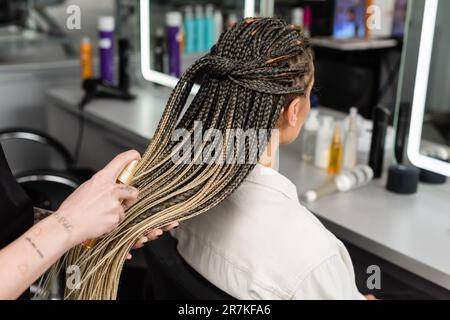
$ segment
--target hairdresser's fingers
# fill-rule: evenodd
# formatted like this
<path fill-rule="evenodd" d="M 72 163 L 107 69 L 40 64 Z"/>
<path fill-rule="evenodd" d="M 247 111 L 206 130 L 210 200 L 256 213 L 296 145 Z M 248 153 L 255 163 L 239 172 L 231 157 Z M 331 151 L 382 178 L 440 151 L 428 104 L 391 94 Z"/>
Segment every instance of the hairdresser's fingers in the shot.
<path fill-rule="evenodd" d="M 141 238 L 137 241 L 133 247 L 133 249 L 137 249 L 141 248 L 149 241 L 147 237 L 143 237 Z"/>
<path fill-rule="evenodd" d="M 159 238 L 163 233 L 164 232 L 160 229 L 155 229 L 148 233 L 146 237 L 148 238 L 148 241 L 153 241 Z"/>
<path fill-rule="evenodd" d="M 125 152 L 118 155 L 99 173 L 101 174 L 111 181 L 115 182 L 117 178 L 126 166 L 130 163 L 135 160 L 140 160 L 141 158 L 140 154 L 134 150 L 129 151 Z"/>
<path fill-rule="evenodd" d="M 166 232 L 174 229 L 178 227 L 179 226 L 179 222 L 177 221 L 175 222 L 174 222 L 170 224 L 163 227 L 162 230 Z"/>
<path fill-rule="evenodd" d="M 126 210 L 132 206 L 137 202 L 138 198 L 136 197 L 137 198 L 123 201 L 122 206 L 124 209 L 125 210 Z"/>
<path fill-rule="evenodd" d="M 120 210 L 119 213 L 119 225 L 125 218 L 125 212 L 124 210 Z"/>
<path fill-rule="evenodd" d="M 135 188 L 130 186 L 120 185 L 116 185 L 118 186 L 114 187 L 112 193 L 115 198 L 122 202 L 135 201 L 136 201 L 137 198 L 139 194 L 139 191 Z"/>

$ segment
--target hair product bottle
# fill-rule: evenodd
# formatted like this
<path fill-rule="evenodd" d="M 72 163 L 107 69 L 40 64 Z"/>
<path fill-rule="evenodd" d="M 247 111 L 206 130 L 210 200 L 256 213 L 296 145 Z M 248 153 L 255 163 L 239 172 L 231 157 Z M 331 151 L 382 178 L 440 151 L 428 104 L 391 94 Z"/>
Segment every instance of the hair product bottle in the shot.
<path fill-rule="evenodd" d="M 330 156 L 328 169 L 328 173 L 333 174 L 340 174 L 342 167 L 343 147 L 341 137 L 341 131 L 340 126 L 338 123 L 335 127 L 332 140 L 330 147 Z"/>
<path fill-rule="evenodd" d="M 238 21 L 238 17 L 236 13 L 234 12 L 230 12 L 227 19 L 226 24 L 227 29 L 229 29 L 233 27 Z"/>
<path fill-rule="evenodd" d="M 223 16 L 221 11 L 219 10 L 215 10 L 214 15 L 214 43 L 218 42 L 219 38 L 223 31 L 223 24 L 224 24 L 223 20 Z"/>
<path fill-rule="evenodd" d="M 130 40 L 123 38 L 118 40 L 119 58 L 119 88 L 124 92 L 129 92 L 131 85 L 131 67 L 130 63 L 131 47 Z"/>
<path fill-rule="evenodd" d="M 114 66 L 114 39 L 115 21 L 114 17 L 109 16 L 99 17 L 99 39 L 100 61 L 100 77 L 102 80 L 111 84 L 114 84 L 115 79 Z"/>
<path fill-rule="evenodd" d="M 165 35 L 164 28 L 159 26 L 156 30 L 155 34 L 154 43 L 154 63 L 153 68 L 157 71 L 161 72 L 165 72 L 166 68 L 165 67 Z"/>
<path fill-rule="evenodd" d="M 81 72 L 81 76 L 82 80 L 84 80 L 93 78 L 93 53 L 92 44 L 89 38 L 87 37 L 86 37 L 82 39 L 80 49 L 80 56 Z"/>
<path fill-rule="evenodd" d="M 319 128 L 319 117 L 318 119 L 319 114 L 318 110 L 312 109 L 309 116 L 304 128 L 303 129 L 301 135 L 301 156 L 303 161 L 307 162 L 311 162 L 314 160 L 316 144 L 317 139 L 317 135 Z"/>
<path fill-rule="evenodd" d="M 375 113 L 373 123 L 373 129 L 371 146 L 369 158 L 369 165 L 373 170 L 375 179 L 381 178 L 383 171 L 385 148 L 385 144 L 388 126 L 391 113 L 387 108 L 380 106 L 375 109 Z"/>
<path fill-rule="evenodd" d="M 205 26 L 206 30 L 205 45 L 205 49 L 208 50 L 214 45 L 215 32 L 214 31 L 214 6 L 211 4 L 207 4 L 205 8 Z"/>
<path fill-rule="evenodd" d="M 196 51 L 199 52 L 203 52 L 207 49 L 205 48 L 206 38 L 206 26 L 203 6 L 199 4 L 195 6 L 195 31 Z"/>
<path fill-rule="evenodd" d="M 356 167 L 357 163 L 358 151 L 358 128 L 357 124 L 358 118 L 358 111 L 356 108 L 352 108 L 350 111 L 348 132 L 347 130 L 344 145 L 344 151 L 343 166 L 345 170 L 352 170 Z"/>
<path fill-rule="evenodd" d="M 166 34 L 167 40 L 167 45 L 169 61 L 169 74 L 175 77 L 180 77 L 181 73 L 181 58 L 180 41 L 180 37 L 182 22 L 182 13 L 175 11 L 171 11 L 166 14 L 166 26 L 167 30 Z"/>
<path fill-rule="evenodd" d="M 191 54 L 196 52 L 195 35 L 195 28 L 194 11 L 192 6 L 186 6 L 184 9 L 184 26 L 185 36 L 186 46 L 185 50 L 186 54 Z"/>
<path fill-rule="evenodd" d="M 333 117 L 329 116 L 324 116 L 321 120 L 321 124 L 319 130 L 317 134 L 317 140 L 315 154 L 315 165 L 320 168 L 327 169 L 329 164 L 330 154 L 330 144 L 333 133 L 333 121 L 334 123 Z"/>
<path fill-rule="evenodd" d="M 303 27 L 304 25 L 304 12 L 303 8 L 300 7 L 292 9 L 291 18 L 292 24 L 298 26 Z"/>
<path fill-rule="evenodd" d="M 304 9 L 304 15 L 303 19 L 304 27 L 304 31 L 306 36 L 309 37 L 311 36 L 311 31 L 313 19 L 311 6 L 306 6 Z"/>

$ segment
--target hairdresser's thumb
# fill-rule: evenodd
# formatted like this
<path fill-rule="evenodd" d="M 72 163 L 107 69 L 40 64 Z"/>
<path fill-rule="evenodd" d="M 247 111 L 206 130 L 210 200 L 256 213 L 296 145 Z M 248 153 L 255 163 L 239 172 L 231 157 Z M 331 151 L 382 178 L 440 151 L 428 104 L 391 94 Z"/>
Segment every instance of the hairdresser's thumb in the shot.
<path fill-rule="evenodd" d="M 140 160 L 141 156 L 138 152 L 134 150 L 129 151 L 125 152 L 118 155 L 101 171 L 101 174 L 105 176 L 109 180 L 115 182 L 120 174 L 128 164 L 135 160 Z"/>

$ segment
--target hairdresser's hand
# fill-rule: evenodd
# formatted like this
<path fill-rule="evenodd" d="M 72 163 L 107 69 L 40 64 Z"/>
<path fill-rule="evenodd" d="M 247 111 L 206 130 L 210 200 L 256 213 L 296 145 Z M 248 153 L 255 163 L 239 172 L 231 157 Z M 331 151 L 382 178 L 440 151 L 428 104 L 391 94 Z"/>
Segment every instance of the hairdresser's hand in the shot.
<path fill-rule="evenodd" d="M 60 207 L 57 212 L 59 215 L 61 223 L 71 234 L 72 246 L 89 239 L 95 239 L 111 231 L 118 226 L 120 222 L 124 217 L 124 210 L 131 206 L 136 200 L 138 196 L 138 190 L 132 187 L 117 184 L 116 179 L 126 165 L 135 160 L 139 160 L 140 156 L 138 152 L 134 151 L 129 151 L 119 155 L 107 165 L 104 169 L 100 171 L 91 179 L 79 187 Z"/>
<path fill-rule="evenodd" d="M 138 240 L 133 247 L 133 249 L 138 249 L 143 247 L 147 242 L 156 240 L 165 232 L 167 232 L 178 227 L 179 226 L 179 222 L 174 222 L 170 224 L 165 226 L 160 229 L 157 229 L 153 230 L 143 237 Z M 129 261 L 132 257 L 132 255 L 128 254 L 127 258 Z"/>

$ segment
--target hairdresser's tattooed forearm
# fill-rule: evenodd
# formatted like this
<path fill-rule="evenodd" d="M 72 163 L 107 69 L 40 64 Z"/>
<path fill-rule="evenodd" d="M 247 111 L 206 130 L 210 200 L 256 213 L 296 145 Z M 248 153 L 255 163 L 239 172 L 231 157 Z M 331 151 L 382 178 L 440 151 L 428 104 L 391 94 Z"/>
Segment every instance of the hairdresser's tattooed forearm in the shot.
<path fill-rule="evenodd" d="M 73 227 L 66 218 L 57 212 L 56 212 L 51 216 L 54 217 L 59 224 L 64 227 L 64 228 L 67 232 L 72 233 L 73 229 Z"/>
<path fill-rule="evenodd" d="M 25 237 L 25 239 L 36 252 L 42 260 L 43 258 L 44 260 L 44 256 L 43 254 L 38 247 L 34 241 L 29 237 Z"/>
<path fill-rule="evenodd" d="M 53 212 L 49 210 L 38 208 L 35 207 L 34 210 L 34 222 L 35 224 L 44 219 L 48 217 L 53 214 Z"/>

